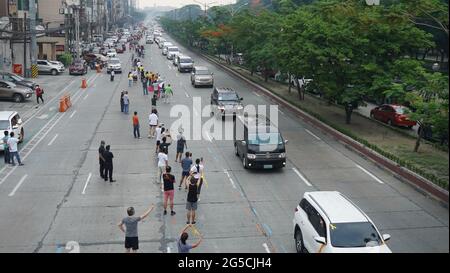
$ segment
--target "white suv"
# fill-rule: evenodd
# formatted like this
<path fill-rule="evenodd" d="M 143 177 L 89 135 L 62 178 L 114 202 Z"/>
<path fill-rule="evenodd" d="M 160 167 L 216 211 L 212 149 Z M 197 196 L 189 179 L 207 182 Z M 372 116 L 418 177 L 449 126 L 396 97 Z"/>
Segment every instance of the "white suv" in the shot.
<path fill-rule="evenodd" d="M 23 122 L 21 118 L 17 112 L 11 111 L 0 111 L 0 131 L 1 135 L 0 139 L 4 137 L 4 131 L 8 131 L 8 133 L 14 132 L 15 136 L 19 139 L 19 142 L 23 142 L 24 138 L 24 133 Z M 0 151 L 4 150 L 3 142 L 1 142 L 0 145 Z"/>
<path fill-rule="evenodd" d="M 319 191 L 317 192 L 306 192 L 302 200 L 295 210 L 293 222 L 296 247 L 298 253 L 308 252 L 311 253 L 392 253 L 385 242 L 390 239 L 390 234 L 381 235 L 371 220 L 365 213 L 346 197 L 339 192 L 331 191 Z"/>

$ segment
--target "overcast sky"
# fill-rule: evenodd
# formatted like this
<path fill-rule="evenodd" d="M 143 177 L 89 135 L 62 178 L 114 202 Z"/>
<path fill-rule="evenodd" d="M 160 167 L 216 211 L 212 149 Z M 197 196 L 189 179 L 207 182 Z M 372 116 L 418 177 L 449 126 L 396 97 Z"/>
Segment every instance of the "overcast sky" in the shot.
<path fill-rule="evenodd" d="M 192 0 L 138 0 L 141 8 L 146 7 L 151 7 L 155 5 L 158 6 L 166 6 L 181 7 L 190 4 L 199 4 Z M 210 3 L 217 2 L 213 4 L 211 6 L 218 5 L 234 3 L 237 1 L 235 0 L 197 0 L 198 2 L 205 3 Z"/>

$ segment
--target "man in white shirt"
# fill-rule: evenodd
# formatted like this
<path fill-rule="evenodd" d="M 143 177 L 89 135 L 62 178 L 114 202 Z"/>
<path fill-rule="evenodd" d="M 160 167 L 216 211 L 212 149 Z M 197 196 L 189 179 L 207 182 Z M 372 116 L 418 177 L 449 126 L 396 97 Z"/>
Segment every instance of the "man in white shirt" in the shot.
<path fill-rule="evenodd" d="M 149 116 L 149 125 L 150 127 L 149 134 L 148 138 L 154 138 L 155 136 L 155 130 L 158 124 L 158 118 L 157 114 L 153 111 L 152 112 Z"/>
<path fill-rule="evenodd" d="M 200 200 L 200 198 L 199 198 L 201 190 L 204 180 L 204 171 L 203 158 L 199 159 L 196 159 L 195 163 L 192 167 L 190 171 L 190 176 L 194 177 L 196 181 L 199 180 L 200 182 L 199 181 L 198 192 L 197 190 L 198 195 L 197 196 L 199 202 Z"/>
<path fill-rule="evenodd" d="M 14 166 L 15 166 L 14 158 L 15 156 L 19 164 L 19 166 L 23 166 L 24 165 L 21 161 L 20 156 L 18 152 L 18 144 L 19 140 L 15 137 L 14 136 L 14 132 L 12 132 L 10 133 L 10 137 L 7 142 L 7 143 L 9 147 L 11 164 Z"/>
<path fill-rule="evenodd" d="M 163 152 L 159 152 L 158 155 L 158 170 L 159 168 L 158 174 L 159 180 L 158 178 L 158 183 L 161 183 L 162 175 L 164 174 L 165 170 L 168 165 L 168 157 L 167 153 Z"/>

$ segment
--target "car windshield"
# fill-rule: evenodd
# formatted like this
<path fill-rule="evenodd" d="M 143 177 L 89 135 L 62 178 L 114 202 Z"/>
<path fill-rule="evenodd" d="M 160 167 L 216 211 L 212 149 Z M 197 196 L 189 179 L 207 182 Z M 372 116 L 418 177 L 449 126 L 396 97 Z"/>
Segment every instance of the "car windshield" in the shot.
<path fill-rule="evenodd" d="M 239 99 L 236 93 L 228 92 L 230 93 L 219 93 L 218 100 L 221 101 L 238 101 Z"/>
<path fill-rule="evenodd" d="M 0 130 L 8 130 L 10 125 L 8 120 L 0 120 Z"/>
<path fill-rule="evenodd" d="M 168 48 L 169 51 L 174 52 L 178 51 L 178 48 Z"/>
<path fill-rule="evenodd" d="M 360 222 L 356 223 L 344 223 L 330 224 L 330 232 L 331 244 L 335 247 L 347 248 L 358 247 L 362 247 L 379 246 L 382 242 L 381 238 L 373 225 L 369 222 Z"/>
<path fill-rule="evenodd" d="M 394 107 L 395 110 L 397 114 L 406 114 L 407 110 L 407 108 L 403 107 Z"/>
<path fill-rule="evenodd" d="M 113 64 L 120 64 L 120 60 L 116 59 L 112 59 L 108 61 L 108 63 Z"/>
<path fill-rule="evenodd" d="M 192 63 L 192 59 L 188 58 L 180 58 L 180 63 Z"/>
<path fill-rule="evenodd" d="M 275 145 L 282 144 L 283 142 L 280 134 L 278 133 L 265 133 L 259 132 L 256 134 L 249 134 L 248 137 L 248 144 L 251 145 Z"/>
<path fill-rule="evenodd" d="M 210 75 L 210 72 L 207 70 L 196 70 L 196 74 L 199 75 Z"/>

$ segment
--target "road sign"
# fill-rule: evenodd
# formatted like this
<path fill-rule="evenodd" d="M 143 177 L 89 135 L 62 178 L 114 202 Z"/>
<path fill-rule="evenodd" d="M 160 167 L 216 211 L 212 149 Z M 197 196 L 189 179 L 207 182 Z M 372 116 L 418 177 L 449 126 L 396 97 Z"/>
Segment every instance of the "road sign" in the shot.
<path fill-rule="evenodd" d="M 13 64 L 13 73 L 17 74 L 18 75 L 23 75 L 23 65 L 21 64 Z"/>

